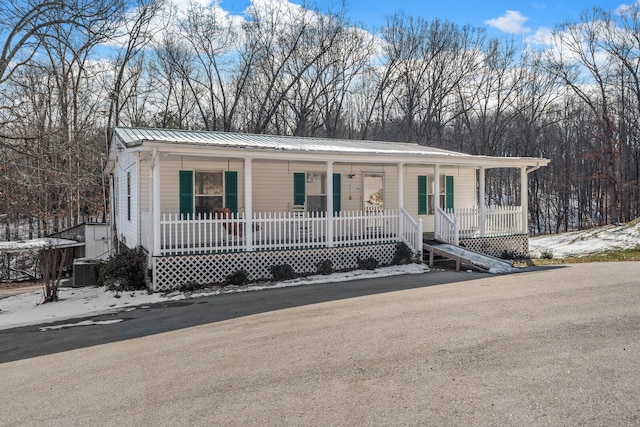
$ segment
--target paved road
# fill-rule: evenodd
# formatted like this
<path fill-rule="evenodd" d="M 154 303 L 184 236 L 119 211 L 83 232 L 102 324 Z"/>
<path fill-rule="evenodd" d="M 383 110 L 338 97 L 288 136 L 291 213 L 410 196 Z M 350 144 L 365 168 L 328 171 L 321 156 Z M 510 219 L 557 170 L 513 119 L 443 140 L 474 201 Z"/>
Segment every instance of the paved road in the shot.
<path fill-rule="evenodd" d="M 471 280 L 486 277 L 486 274 L 435 270 L 425 274 L 361 280 L 347 282 L 322 284 L 225 295 L 150 305 L 134 310 L 80 319 L 68 319 L 53 323 L 47 323 L 45 327 L 75 323 L 90 319 L 94 321 L 120 321 L 122 322 L 96 326 L 68 328 L 41 332 L 42 324 L 0 331 L 0 363 L 129 339 L 266 312 L 305 305 L 440 284 Z"/>
<path fill-rule="evenodd" d="M 29 359 L 0 364 L 0 425 L 261 425 L 623 425 L 640 425 L 640 263 L 612 263 L 608 264 L 583 264 L 434 286 L 415 286 L 394 292 L 377 293 L 244 316 L 199 326 Z M 271 299 L 278 293 L 263 293 Z"/>

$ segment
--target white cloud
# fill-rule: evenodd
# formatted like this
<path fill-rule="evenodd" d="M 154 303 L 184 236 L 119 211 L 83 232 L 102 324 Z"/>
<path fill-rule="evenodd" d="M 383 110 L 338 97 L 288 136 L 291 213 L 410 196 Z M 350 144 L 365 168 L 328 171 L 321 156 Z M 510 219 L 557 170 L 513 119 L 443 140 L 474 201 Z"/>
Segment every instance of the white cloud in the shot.
<path fill-rule="evenodd" d="M 505 14 L 497 18 L 486 20 L 485 24 L 496 28 L 506 33 L 513 34 L 524 34 L 529 32 L 530 28 L 524 26 L 524 24 L 529 18 L 522 15 L 519 11 L 507 10 Z"/>
<path fill-rule="evenodd" d="M 615 9 L 615 13 L 619 15 L 624 15 L 631 12 L 634 7 L 636 7 L 640 6 L 640 0 L 634 3 L 628 4 L 621 4 Z"/>
<path fill-rule="evenodd" d="M 528 44 L 532 45 L 536 45 L 549 46 L 553 44 L 553 29 L 546 27 L 538 27 L 534 33 L 526 37 L 525 40 Z"/>

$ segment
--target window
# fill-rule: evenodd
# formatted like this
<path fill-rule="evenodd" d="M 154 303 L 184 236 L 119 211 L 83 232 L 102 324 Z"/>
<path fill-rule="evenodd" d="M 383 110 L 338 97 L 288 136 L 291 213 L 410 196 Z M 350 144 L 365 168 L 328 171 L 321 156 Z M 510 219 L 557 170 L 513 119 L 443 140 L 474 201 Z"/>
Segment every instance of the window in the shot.
<path fill-rule="evenodd" d="M 127 189 L 127 220 L 131 222 L 131 202 L 132 204 L 131 195 L 131 173 L 127 171 L 127 177 L 126 181 Z"/>
<path fill-rule="evenodd" d="M 327 210 L 326 187 L 326 173 L 319 173 L 311 172 L 306 174 L 306 193 L 307 211 L 314 212 L 324 212 Z"/>
<path fill-rule="evenodd" d="M 363 210 L 367 211 L 372 210 L 382 210 L 384 207 L 384 175 L 381 173 L 363 173 Z"/>
<path fill-rule="evenodd" d="M 205 172 L 195 171 L 195 186 L 194 190 L 195 212 L 196 214 L 211 213 L 214 208 L 222 208 L 224 197 L 223 174 L 222 172 Z"/>
<path fill-rule="evenodd" d="M 432 215 L 435 211 L 435 184 L 434 175 L 430 175 L 426 176 L 418 176 L 418 214 L 427 214 Z M 453 176 L 440 175 L 439 181 L 439 206 L 445 209 L 454 209 L 453 194 Z M 425 205 L 424 198 L 426 196 L 426 203 Z"/>
<path fill-rule="evenodd" d="M 311 212 L 326 212 L 327 208 L 327 178 L 326 173 L 316 172 L 295 172 L 293 175 L 294 180 L 293 185 L 293 205 L 297 208 L 304 207 L 305 210 Z M 333 182 L 332 195 L 334 214 L 339 213 L 341 208 L 341 178 L 340 174 L 334 173 L 332 178 Z"/>

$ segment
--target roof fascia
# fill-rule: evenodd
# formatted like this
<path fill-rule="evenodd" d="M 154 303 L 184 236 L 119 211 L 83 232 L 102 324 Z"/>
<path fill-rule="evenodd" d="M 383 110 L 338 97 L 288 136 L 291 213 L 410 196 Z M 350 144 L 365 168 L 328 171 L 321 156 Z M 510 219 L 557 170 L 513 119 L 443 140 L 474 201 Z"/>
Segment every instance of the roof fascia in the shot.
<path fill-rule="evenodd" d="M 371 163 L 429 165 L 483 167 L 488 169 L 499 168 L 542 167 L 548 164 L 550 160 L 543 158 L 517 157 L 502 157 L 480 156 L 462 154 L 459 156 L 435 153 L 421 155 L 414 153 L 402 154 L 317 151 L 294 151 L 259 149 L 237 148 L 208 145 L 178 144 L 155 141 L 140 141 L 142 143 L 126 148 L 130 152 L 150 151 L 155 147 L 160 152 L 174 155 L 195 156 L 212 156 L 212 150 L 216 150 L 214 157 L 228 157 L 252 159 L 315 162 L 325 163 L 329 161 L 344 163 Z"/>

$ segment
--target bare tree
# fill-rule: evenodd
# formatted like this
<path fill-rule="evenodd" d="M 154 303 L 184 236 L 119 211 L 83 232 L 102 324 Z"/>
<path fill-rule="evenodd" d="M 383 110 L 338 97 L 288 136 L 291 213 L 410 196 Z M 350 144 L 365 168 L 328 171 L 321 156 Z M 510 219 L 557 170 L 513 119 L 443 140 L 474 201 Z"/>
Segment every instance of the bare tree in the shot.
<path fill-rule="evenodd" d="M 602 37 L 606 35 L 607 24 L 598 18 L 602 16 L 597 8 L 582 14 L 579 22 L 566 24 L 554 31 L 553 40 L 556 48 L 547 55 L 548 69 L 573 91 L 576 95 L 592 111 L 596 126 L 593 136 L 600 144 L 599 152 L 593 153 L 602 159 L 601 168 L 594 173 L 594 178 L 604 177 L 608 186 L 608 208 L 605 222 L 619 222 L 619 160 L 620 148 L 618 131 L 613 114 L 614 96 L 612 92 L 618 72 L 618 68 L 609 55 L 603 55 L 604 51 L 601 44 Z"/>
<path fill-rule="evenodd" d="M 48 1 L 26 0 L 6 3 L 0 9 L 0 27 L 6 29 L 8 34 L 4 42 L 0 56 L 0 84 L 6 81 L 16 69 L 28 63 L 38 49 L 51 38 L 55 39 L 58 35 L 57 31 L 50 31 L 56 27 L 64 26 L 73 27 L 88 34 L 94 34 L 105 29 L 104 24 L 123 12 L 125 4 L 123 0 L 82 0 Z"/>
<path fill-rule="evenodd" d="M 340 20 L 329 13 L 321 13 L 291 4 L 253 4 L 249 21 L 245 26 L 246 47 L 242 50 L 244 57 L 251 58 L 253 65 L 249 72 L 247 103 L 255 106 L 250 117 L 250 130 L 256 133 L 263 133 L 267 131 L 283 132 L 285 125 L 277 120 L 277 113 L 282 111 L 283 104 L 290 95 L 292 90 L 312 67 L 317 66 L 321 58 L 329 52 L 335 43 L 341 30 Z"/>
<path fill-rule="evenodd" d="M 423 143 L 441 143 L 445 126 L 453 120 L 459 112 L 455 95 L 460 84 L 478 69 L 479 63 L 479 50 L 484 38 L 484 33 L 471 27 L 459 27 L 451 23 L 438 20 L 431 21 L 400 15 L 393 15 L 388 21 L 382 32 L 384 43 L 385 65 L 374 96 L 380 107 L 388 110 L 381 115 L 393 115 L 395 131 L 402 135 L 401 139 Z"/>
<path fill-rule="evenodd" d="M 111 137 L 111 128 L 119 125 L 120 115 L 129 96 L 135 95 L 130 91 L 126 91 L 127 81 L 127 76 L 131 77 L 134 83 L 139 75 L 135 73 L 136 67 L 130 68 L 133 62 L 149 44 L 156 33 L 160 32 L 163 27 L 156 22 L 164 6 L 164 0 L 137 0 L 137 4 L 130 13 L 124 15 L 119 23 L 120 33 L 114 35 L 114 39 L 125 39 L 126 41 L 120 49 L 114 64 L 114 76 L 111 86 L 107 88 L 109 100 L 108 116 L 106 126 L 107 130 L 106 135 L 108 147 Z"/>

